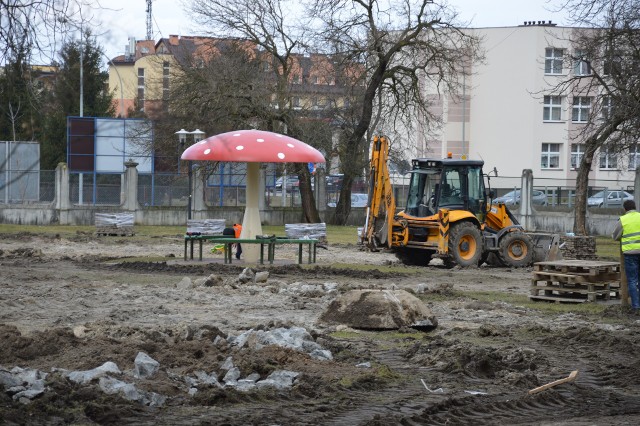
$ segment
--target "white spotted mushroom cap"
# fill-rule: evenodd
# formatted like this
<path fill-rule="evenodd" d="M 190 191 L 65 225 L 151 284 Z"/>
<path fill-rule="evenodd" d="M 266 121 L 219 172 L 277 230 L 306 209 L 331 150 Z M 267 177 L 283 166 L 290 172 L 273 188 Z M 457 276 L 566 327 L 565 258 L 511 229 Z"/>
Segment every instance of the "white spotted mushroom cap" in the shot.
<path fill-rule="evenodd" d="M 284 163 L 305 162 L 324 163 L 325 159 L 320 151 L 301 141 L 288 136 L 266 131 L 256 130 L 238 130 L 213 136 L 196 143 L 186 149 L 181 156 L 182 160 L 237 162 L 280 162 Z"/>

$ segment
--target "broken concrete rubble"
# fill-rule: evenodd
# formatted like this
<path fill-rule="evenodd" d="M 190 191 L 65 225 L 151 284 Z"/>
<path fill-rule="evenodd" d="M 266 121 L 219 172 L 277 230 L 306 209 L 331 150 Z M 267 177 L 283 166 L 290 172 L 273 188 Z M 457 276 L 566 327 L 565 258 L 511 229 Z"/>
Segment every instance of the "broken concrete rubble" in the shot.
<path fill-rule="evenodd" d="M 109 373 L 120 374 L 121 372 L 116 364 L 112 362 L 107 362 L 102 365 L 98 367 L 91 370 L 81 371 L 74 371 L 67 373 L 67 377 L 72 381 L 76 383 L 83 384 L 88 383 L 94 379 L 99 378 L 105 376 Z"/>
<path fill-rule="evenodd" d="M 128 383 L 109 377 L 101 377 L 99 381 L 99 385 L 101 389 L 104 392 L 108 394 L 119 394 L 127 400 L 140 402 L 145 405 L 154 406 L 161 406 L 166 402 L 166 397 L 159 394 L 138 389 L 134 384 Z"/>
<path fill-rule="evenodd" d="M 155 360 L 145 353 L 143 352 L 139 352 L 136 357 L 134 363 L 134 369 L 136 377 L 145 378 L 151 378 L 158 370 L 160 365 L 158 361 Z"/>
<path fill-rule="evenodd" d="M 309 354 L 312 358 L 319 359 L 330 360 L 333 358 L 331 352 L 323 348 L 317 343 L 313 339 L 309 333 L 303 327 L 293 327 L 289 328 L 277 328 L 269 331 L 257 330 L 250 330 L 236 337 L 230 336 L 228 340 L 230 344 L 235 345 L 241 348 L 246 345 L 254 349 L 259 349 L 268 345 L 276 345 L 292 349 Z"/>
<path fill-rule="evenodd" d="M 46 390 L 45 381 L 48 374 L 35 369 L 15 367 L 10 370 L 8 370 L 0 366 L 0 383 L 8 394 L 11 395 L 13 400 L 28 404 L 31 400 L 40 395 Z"/>

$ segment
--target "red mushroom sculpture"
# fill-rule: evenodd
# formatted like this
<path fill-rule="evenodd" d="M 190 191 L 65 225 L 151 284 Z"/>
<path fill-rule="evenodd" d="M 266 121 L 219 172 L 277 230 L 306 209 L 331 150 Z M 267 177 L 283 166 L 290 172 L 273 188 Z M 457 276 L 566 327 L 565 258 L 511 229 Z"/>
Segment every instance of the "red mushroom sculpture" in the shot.
<path fill-rule="evenodd" d="M 303 142 L 285 135 L 259 130 L 239 130 L 212 136 L 192 145 L 183 152 L 181 160 L 237 162 L 247 162 L 246 199 L 246 206 L 242 226 L 241 238 L 254 238 L 262 233 L 261 222 L 259 212 L 259 177 L 260 163 L 269 162 L 302 162 L 325 163 L 325 158 L 318 150 Z M 243 251 L 246 262 L 258 262 L 258 246 L 250 245 Z"/>

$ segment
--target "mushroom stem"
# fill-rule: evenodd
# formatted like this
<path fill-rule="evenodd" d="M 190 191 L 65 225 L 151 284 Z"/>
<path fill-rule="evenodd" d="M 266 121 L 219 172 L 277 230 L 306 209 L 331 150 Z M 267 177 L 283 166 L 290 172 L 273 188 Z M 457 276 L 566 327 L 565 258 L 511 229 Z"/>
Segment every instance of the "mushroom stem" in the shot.
<path fill-rule="evenodd" d="M 259 183 L 260 173 L 260 163 L 250 161 L 247 166 L 246 197 L 246 205 L 243 220 L 240 238 L 254 238 L 258 235 L 262 235 L 261 222 L 259 208 L 260 187 Z M 245 262 L 257 263 L 259 258 L 259 246 L 255 244 L 247 244 L 243 246 L 243 255 Z"/>

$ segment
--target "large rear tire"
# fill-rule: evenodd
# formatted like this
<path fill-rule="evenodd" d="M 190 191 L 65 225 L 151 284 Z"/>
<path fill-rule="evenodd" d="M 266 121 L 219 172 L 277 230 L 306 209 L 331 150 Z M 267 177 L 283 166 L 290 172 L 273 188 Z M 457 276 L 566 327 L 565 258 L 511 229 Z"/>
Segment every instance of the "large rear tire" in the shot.
<path fill-rule="evenodd" d="M 449 259 L 462 267 L 478 266 L 482 253 L 483 247 L 482 236 L 479 229 L 472 222 L 460 222 L 452 225 L 450 229 L 449 244 L 448 243 Z M 445 262 L 445 266 L 449 262 Z"/>
<path fill-rule="evenodd" d="M 518 231 L 510 232 L 503 236 L 499 243 L 499 247 L 498 256 L 500 260 L 505 266 L 512 267 L 524 267 L 529 266 L 532 262 L 534 250 L 533 243 L 530 237 L 525 233 Z"/>

